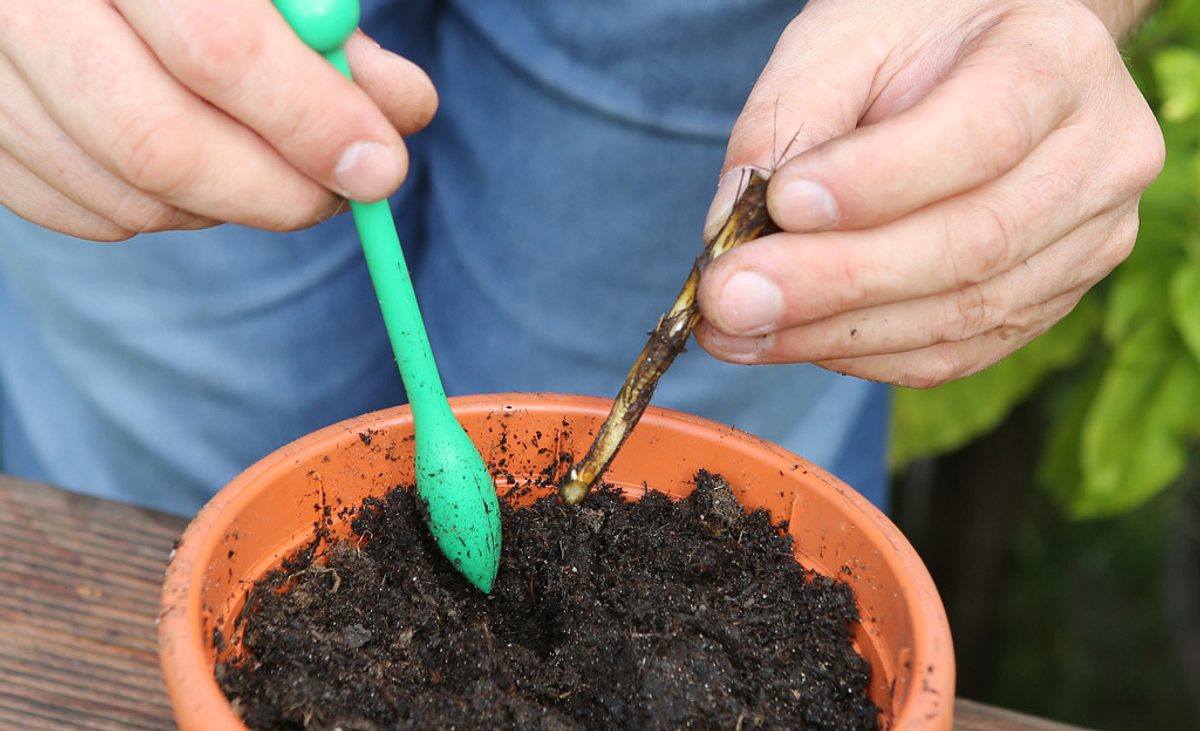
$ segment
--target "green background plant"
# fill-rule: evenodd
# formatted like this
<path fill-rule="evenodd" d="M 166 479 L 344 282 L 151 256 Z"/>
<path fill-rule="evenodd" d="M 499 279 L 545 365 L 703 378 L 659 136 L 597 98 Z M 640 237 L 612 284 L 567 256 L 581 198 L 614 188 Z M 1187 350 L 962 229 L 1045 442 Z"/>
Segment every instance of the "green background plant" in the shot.
<path fill-rule="evenodd" d="M 1125 47 L 1130 70 L 1158 116 L 1168 146 L 1164 172 L 1142 198 L 1139 240 L 1131 256 L 1047 334 L 982 374 L 927 391 L 895 391 L 892 459 L 897 478 L 893 515 L 921 551 L 944 597 L 960 657 L 960 693 L 968 697 L 1092 728 L 1123 730 L 1200 728 L 1200 661 L 1181 661 L 1195 654 L 1200 618 L 1179 597 L 1200 597 L 1200 580 L 1195 573 L 1200 538 L 1200 0 L 1167 0 Z"/>
<path fill-rule="evenodd" d="M 895 391 L 892 464 L 896 467 L 956 449 L 996 427 L 1018 403 L 1036 398 L 1049 416 L 1049 432 L 1039 459 L 1038 482 L 1069 515 L 1078 518 L 1115 515 L 1143 504 L 1175 481 L 1187 465 L 1190 446 L 1200 434 L 1200 0 L 1174 0 L 1151 17 L 1126 47 L 1130 69 L 1158 116 L 1169 151 L 1162 175 L 1145 193 L 1141 207 L 1141 227 L 1133 254 L 1084 298 L 1074 312 L 1032 344 L 980 374 L 927 391 Z"/>

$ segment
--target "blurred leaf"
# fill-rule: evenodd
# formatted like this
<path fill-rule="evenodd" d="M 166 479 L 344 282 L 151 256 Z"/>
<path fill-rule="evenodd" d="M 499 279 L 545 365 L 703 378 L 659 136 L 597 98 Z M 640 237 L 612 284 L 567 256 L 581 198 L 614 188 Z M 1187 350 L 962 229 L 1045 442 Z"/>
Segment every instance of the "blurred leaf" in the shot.
<path fill-rule="evenodd" d="M 1086 418 L 1108 365 L 1108 358 L 1088 358 L 1078 367 L 1063 375 L 1054 379 L 1042 394 L 1043 405 L 1046 410 L 1049 424 L 1041 452 L 1037 472 L 1037 481 L 1061 507 L 1070 504 L 1080 493 L 1084 482 L 1080 446 Z"/>
<path fill-rule="evenodd" d="M 1144 256 L 1138 260 L 1130 259 L 1111 275 L 1107 292 L 1103 331 L 1106 342 L 1119 343 L 1133 332 L 1143 328 L 1147 322 L 1160 318 L 1169 311 L 1169 305 L 1164 288 L 1183 258 L 1182 252 L 1171 252 L 1165 255 Z M 1134 248 L 1143 247 L 1143 253 L 1153 245 L 1144 241 Z"/>
<path fill-rule="evenodd" d="M 1089 297 L 1085 297 L 1075 310 L 1046 333 L 990 368 L 976 375 L 927 390 L 895 389 L 891 463 L 896 468 L 920 457 L 951 450 L 990 430 L 1001 421 L 1010 409 L 1030 394 L 1049 372 L 1071 365 L 1079 359 L 1086 346 L 1092 341 L 1100 319 L 1098 305 Z"/>
<path fill-rule="evenodd" d="M 1172 311 L 1174 322 L 1184 342 L 1191 352 L 1193 359 L 1200 363 L 1200 264 L 1193 261 L 1175 273 L 1171 280 L 1170 290 Z M 1196 406 L 1200 410 L 1200 403 Z"/>
<path fill-rule="evenodd" d="M 1163 97 L 1161 113 L 1165 121 L 1178 122 L 1186 121 L 1200 112 L 1200 52 L 1186 48 L 1170 48 L 1162 51 L 1155 57 L 1153 65 L 1155 76 Z"/>
<path fill-rule="evenodd" d="M 1105 374 L 1083 427 L 1082 448 L 1083 484 L 1067 507 L 1074 517 L 1096 517 L 1134 508 L 1167 486 L 1183 471 L 1187 456 L 1187 440 L 1200 422 L 1200 367 L 1185 349 L 1169 319 L 1164 315 L 1145 325 L 1118 345 L 1112 364 Z"/>

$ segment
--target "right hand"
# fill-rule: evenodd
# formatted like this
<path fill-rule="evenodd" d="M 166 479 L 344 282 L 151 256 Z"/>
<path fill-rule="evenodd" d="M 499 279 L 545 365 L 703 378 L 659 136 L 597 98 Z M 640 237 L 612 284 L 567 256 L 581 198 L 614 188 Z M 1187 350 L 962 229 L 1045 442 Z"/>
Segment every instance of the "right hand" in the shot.
<path fill-rule="evenodd" d="M 300 40 L 268 0 L 0 0 L 0 203 L 37 225 L 81 238 L 114 242 L 148 231 L 203 228 L 227 221 L 276 231 L 304 228 L 335 214 L 347 197 L 365 201 L 381 200 L 396 190 L 407 172 L 407 153 L 401 137 L 425 127 L 437 107 L 436 93 L 424 71 L 357 32 L 345 47 L 357 83 L 349 81 Z"/>
<path fill-rule="evenodd" d="M 705 270 L 697 296 L 705 319 L 695 330 L 698 343 L 717 357 L 739 363 L 812 362 L 840 373 L 911 387 L 931 387 L 978 372 L 1037 337 L 1072 310 L 1084 293 L 1129 255 L 1137 235 L 1139 198 L 1163 166 L 1163 135 L 1101 18 L 1080 0 L 811 0 L 785 31 L 731 133 L 726 169 L 774 169 L 765 204 L 782 231 L 725 253 Z M 743 176 L 736 171 L 713 207 L 718 226 Z M 1094 2 L 1114 24 L 1122 13 L 1110 3 Z M 791 157 L 778 161 L 778 139 Z"/>

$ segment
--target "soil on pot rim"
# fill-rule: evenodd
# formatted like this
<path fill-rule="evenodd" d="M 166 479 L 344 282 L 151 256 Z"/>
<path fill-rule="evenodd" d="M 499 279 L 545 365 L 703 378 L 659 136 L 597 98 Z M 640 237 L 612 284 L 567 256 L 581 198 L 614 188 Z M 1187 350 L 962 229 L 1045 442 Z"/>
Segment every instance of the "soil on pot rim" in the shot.
<path fill-rule="evenodd" d="M 365 731 L 400 728 L 641 729 L 876 729 L 879 710 L 867 697 L 870 667 L 851 647 L 851 633 L 859 615 L 851 589 L 844 584 L 803 569 L 765 511 L 746 514 L 722 479 L 701 471 L 694 494 L 678 502 L 652 491 L 636 502 L 601 488 L 578 507 L 566 507 L 550 496 L 519 510 L 503 504 L 504 545 L 499 574 L 492 595 L 485 597 L 452 570 L 427 533 L 414 489 L 395 489 L 384 499 L 368 499 L 352 522 L 357 539 L 326 546 L 319 540 L 260 582 L 247 603 L 241 656 L 217 667 L 219 685 L 252 729 L 335 729 Z"/>

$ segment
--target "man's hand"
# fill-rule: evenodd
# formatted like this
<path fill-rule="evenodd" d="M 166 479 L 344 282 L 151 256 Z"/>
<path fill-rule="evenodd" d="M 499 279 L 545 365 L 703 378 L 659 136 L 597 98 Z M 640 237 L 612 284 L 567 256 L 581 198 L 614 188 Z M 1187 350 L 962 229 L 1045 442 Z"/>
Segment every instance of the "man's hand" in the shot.
<path fill-rule="evenodd" d="M 303 228 L 335 213 L 345 195 L 368 201 L 384 198 L 399 186 L 407 170 L 407 155 L 401 136 L 427 125 L 437 105 L 433 88 L 423 71 L 357 33 L 346 46 L 358 84 L 350 82 L 300 41 L 268 0 L 0 0 L 0 203 L 38 225 L 83 238 L 118 241 L 144 231 L 199 228 L 226 221 L 275 230 Z"/>
<path fill-rule="evenodd" d="M 1161 169 L 1165 150 L 1157 122 L 1126 70 L 1112 37 L 1095 13 L 1073 0 L 1033 2 L 1018 0 L 813 0 L 784 33 L 731 135 L 724 178 L 710 213 L 709 232 L 726 216 L 744 166 L 774 171 L 767 207 L 783 231 L 727 253 L 706 270 L 699 295 L 705 320 L 695 332 L 702 346 L 719 358 L 742 363 L 814 362 L 841 373 L 922 388 L 977 372 L 1036 337 L 1071 310 L 1083 294 L 1129 254 L 1136 236 L 1138 197 Z"/>

